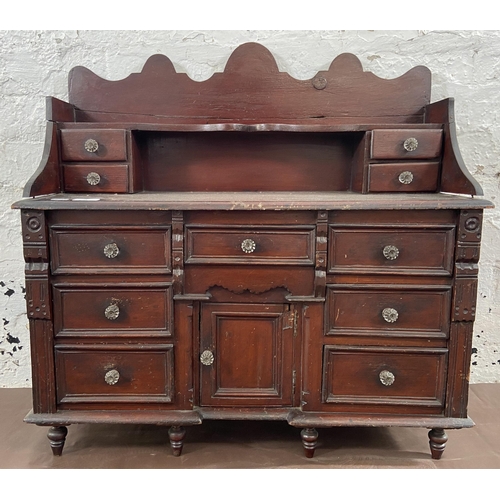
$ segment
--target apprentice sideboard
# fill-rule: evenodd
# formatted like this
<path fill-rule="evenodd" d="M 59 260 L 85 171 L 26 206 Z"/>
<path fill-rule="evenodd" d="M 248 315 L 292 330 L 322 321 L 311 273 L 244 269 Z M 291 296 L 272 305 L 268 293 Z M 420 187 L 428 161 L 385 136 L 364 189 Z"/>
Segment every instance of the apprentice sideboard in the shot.
<path fill-rule="evenodd" d="M 47 139 L 41 165 L 25 187 L 24 198 L 13 206 L 21 211 L 25 262 L 27 312 L 30 324 L 34 407 L 25 421 L 50 427 L 48 436 L 54 454 L 60 455 L 71 423 L 134 423 L 167 425 L 174 455 L 181 454 L 186 428 L 209 419 L 283 420 L 299 429 L 306 456 L 313 456 L 321 426 L 410 426 L 428 428 L 432 458 L 441 458 L 447 439 L 445 429 L 473 426 L 466 412 L 483 209 L 492 207 L 464 165 L 457 143 L 452 98 L 430 104 L 431 74 L 422 65 L 388 81 L 363 70 L 355 55 L 342 54 L 310 80 L 297 80 L 280 71 L 267 48 L 251 42 L 234 50 L 223 71 L 200 83 L 177 71 L 163 54 L 149 57 L 142 71 L 119 81 L 106 81 L 83 67 L 75 67 L 69 74 L 69 102 L 47 98 Z"/>

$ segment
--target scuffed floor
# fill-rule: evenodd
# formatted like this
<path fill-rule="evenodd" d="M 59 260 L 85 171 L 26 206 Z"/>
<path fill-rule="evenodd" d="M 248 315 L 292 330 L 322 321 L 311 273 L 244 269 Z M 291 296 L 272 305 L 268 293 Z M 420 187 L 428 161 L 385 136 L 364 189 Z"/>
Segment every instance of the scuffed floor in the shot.
<path fill-rule="evenodd" d="M 23 419 L 31 407 L 31 389 L 0 389 L 0 468 L 7 469 L 300 469 L 353 468 L 373 469 L 380 468 L 416 469 L 489 469 L 500 468 L 500 384 L 473 384 L 470 391 L 469 414 L 476 424 L 475 428 L 447 431 L 449 440 L 442 459 L 436 462 L 430 458 L 426 428 L 340 428 L 320 429 L 319 445 L 312 460 L 304 457 L 298 429 L 290 427 L 286 422 L 206 421 L 201 425 L 187 428 L 183 454 L 178 458 L 171 456 L 167 427 L 136 425 L 83 424 L 70 426 L 62 457 L 53 457 L 46 436 L 46 428 L 23 423 Z"/>

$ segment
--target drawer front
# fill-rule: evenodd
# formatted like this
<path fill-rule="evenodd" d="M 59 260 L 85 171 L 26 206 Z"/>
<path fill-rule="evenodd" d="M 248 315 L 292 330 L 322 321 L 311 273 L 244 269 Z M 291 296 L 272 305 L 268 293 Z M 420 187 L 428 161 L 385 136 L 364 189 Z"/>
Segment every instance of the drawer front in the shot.
<path fill-rule="evenodd" d="M 370 164 L 369 169 L 368 192 L 434 192 L 438 189 L 439 162 L 423 162 L 419 163 L 414 162 L 410 163 L 388 163 Z"/>
<path fill-rule="evenodd" d="M 174 374 L 173 367 L 173 345 L 146 345 L 137 346 L 97 345 L 76 346 L 72 345 L 57 345 L 55 351 L 57 394 L 58 404 L 75 403 L 172 403 Z"/>
<path fill-rule="evenodd" d="M 225 226 L 208 228 L 188 226 L 186 230 L 186 262 L 194 264 L 261 264 L 284 265 L 313 265 L 315 252 L 314 226 L 297 228 L 289 227 L 229 228 Z"/>
<path fill-rule="evenodd" d="M 54 326 L 56 336 L 170 336 L 172 329 L 172 295 L 170 286 L 147 287 L 131 286 L 126 288 L 110 285 L 106 288 L 96 287 L 83 288 L 82 286 L 58 284 L 54 286 Z"/>
<path fill-rule="evenodd" d="M 123 161 L 127 159 L 126 136 L 125 130 L 109 129 L 94 129 L 76 130 L 64 129 L 60 131 L 61 147 L 61 157 L 62 161 Z"/>
<path fill-rule="evenodd" d="M 451 276 L 453 263 L 455 232 L 454 225 L 446 228 L 410 229 L 370 229 L 330 227 L 329 254 L 329 272 L 335 273 L 354 274 L 360 273 L 381 274 L 445 275 Z"/>
<path fill-rule="evenodd" d="M 327 294 L 327 335 L 350 334 L 364 335 L 369 334 L 391 334 L 401 336 L 429 336 L 448 337 L 451 289 L 431 291 L 402 288 L 388 291 L 367 287 L 363 289 L 340 289 L 329 287 Z"/>
<path fill-rule="evenodd" d="M 110 165 L 98 164 L 88 164 L 86 165 L 64 165 L 63 170 L 64 188 L 65 192 L 85 192 L 108 193 L 127 193 L 129 189 L 129 178 L 128 165 L 124 164 L 114 164 Z"/>
<path fill-rule="evenodd" d="M 418 159 L 437 158 L 441 155 L 442 135 L 442 130 L 410 130 L 412 129 L 384 130 L 372 130 L 371 159 Z"/>
<path fill-rule="evenodd" d="M 95 274 L 166 273 L 171 272 L 171 232 L 170 227 L 144 230 L 113 230 L 97 229 L 93 230 L 51 229 L 51 243 L 52 269 L 53 274 Z"/>
<path fill-rule="evenodd" d="M 323 372 L 323 403 L 340 403 L 384 405 L 398 405 L 443 407 L 444 401 L 447 349 L 435 349 L 427 350 L 415 348 L 364 348 L 332 346 L 325 346 Z"/>

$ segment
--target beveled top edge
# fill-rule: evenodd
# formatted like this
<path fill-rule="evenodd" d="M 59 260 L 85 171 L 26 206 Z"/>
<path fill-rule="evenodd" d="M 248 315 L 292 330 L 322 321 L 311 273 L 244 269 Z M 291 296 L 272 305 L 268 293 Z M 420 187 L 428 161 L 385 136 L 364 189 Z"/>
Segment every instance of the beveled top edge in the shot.
<path fill-rule="evenodd" d="M 366 194 L 345 192 L 149 192 L 130 194 L 97 194 L 93 195 L 61 194 L 48 195 L 20 200 L 11 206 L 16 209 L 60 210 L 233 210 L 259 210 L 374 210 L 465 209 L 481 209 L 494 208 L 493 203 L 482 198 L 438 193 L 426 194 Z"/>

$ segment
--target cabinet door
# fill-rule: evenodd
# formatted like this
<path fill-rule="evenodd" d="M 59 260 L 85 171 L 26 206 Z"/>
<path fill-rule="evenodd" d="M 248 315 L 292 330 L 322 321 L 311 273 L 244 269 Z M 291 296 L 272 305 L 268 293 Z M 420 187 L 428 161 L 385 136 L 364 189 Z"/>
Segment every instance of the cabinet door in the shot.
<path fill-rule="evenodd" d="M 293 381 L 292 355 L 294 330 L 294 306 L 278 304 L 204 304 L 202 308 L 200 357 L 201 375 L 201 405 L 206 406 L 280 406 L 292 404 Z"/>

